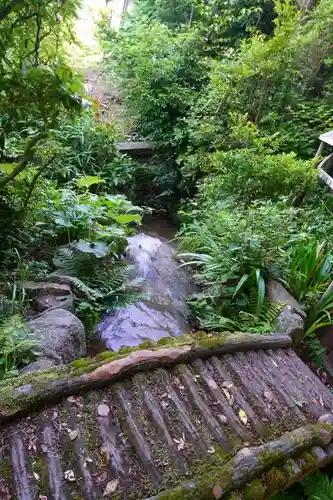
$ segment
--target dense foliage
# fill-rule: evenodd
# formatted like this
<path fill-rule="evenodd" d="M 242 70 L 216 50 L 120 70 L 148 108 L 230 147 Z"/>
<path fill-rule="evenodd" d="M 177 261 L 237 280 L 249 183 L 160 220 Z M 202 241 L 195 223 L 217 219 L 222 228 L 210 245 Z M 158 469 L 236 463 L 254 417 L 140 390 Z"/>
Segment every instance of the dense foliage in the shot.
<path fill-rule="evenodd" d="M 123 93 L 127 110 L 139 134 L 158 143 L 162 153 L 156 160 L 153 201 L 177 208 L 183 224 L 179 234 L 180 258 L 193 269 L 201 291 L 192 298 L 190 305 L 200 324 L 211 329 L 271 330 L 276 311 L 267 303 L 266 284 L 272 278 L 280 279 L 310 313 L 306 338 L 314 339 L 319 325 L 331 323 L 329 295 L 318 307 L 317 301 L 332 280 L 332 267 L 325 257 L 330 253 L 333 229 L 331 196 L 318 186 L 315 153 L 319 134 L 332 127 L 332 36 L 333 4 L 328 0 L 322 0 L 304 17 L 291 0 L 270 2 L 250 0 L 202 2 L 185 0 L 176 3 L 159 0 L 136 0 L 136 8 L 116 34 L 105 24 L 100 26 L 105 68 L 110 76 L 116 79 Z M 167 147 L 167 161 L 162 152 Z"/>
<path fill-rule="evenodd" d="M 321 472 L 316 472 L 299 483 L 293 486 L 286 491 L 274 496 L 271 500 L 331 500 L 333 497 L 333 482 L 328 475 Z"/>
<path fill-rule="evenodd" d="M 81 4 L 80 0 L 52 1 L 37 0 L 21 1 L 2 1 L 0 13 L 0 208 L 2 227 L 0 238 L 0 375 L 11 376 L 20 368 L 33 359 L 37 348 L 25 325 L 27 317 L 32 313 L 31 302 L 25 291 L 25 282 L 29 280 L 48 280 L 51 271 L 66 278 L 75 293 L 77 311 L 91 329 L 103 311 L 130 300 L 131 294 L 126 292 L 125 281 L 129 283 L 130 269 L 120 260 L 133 226 L 140 223 L 142 210 L 131 203 L 120 191 L 123 185 L 132 181 L 133 162 L 119 155 L 116 148 L 117 132 L 113 124 L 103 124 L 96 119 L 93 102 L 90 111 L 84 111 L 82 104 L 83 90 L 83 78 L 68 65 L 66 49 L 70 43 L 76 43 L 74 26 Z"/>

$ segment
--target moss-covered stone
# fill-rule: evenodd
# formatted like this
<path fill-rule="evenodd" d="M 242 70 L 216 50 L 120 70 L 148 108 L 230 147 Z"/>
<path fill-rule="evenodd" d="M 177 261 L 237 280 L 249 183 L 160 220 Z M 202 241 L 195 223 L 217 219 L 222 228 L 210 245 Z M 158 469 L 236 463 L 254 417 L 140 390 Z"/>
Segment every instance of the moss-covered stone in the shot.
<path fill-rule="evenodd" d="M 266 489 L 264 484 L 261 479 L 258 478 L 253 480 L 244 488 L 244 500 L 261 500 L 265 497 L 265 493 Z"/>

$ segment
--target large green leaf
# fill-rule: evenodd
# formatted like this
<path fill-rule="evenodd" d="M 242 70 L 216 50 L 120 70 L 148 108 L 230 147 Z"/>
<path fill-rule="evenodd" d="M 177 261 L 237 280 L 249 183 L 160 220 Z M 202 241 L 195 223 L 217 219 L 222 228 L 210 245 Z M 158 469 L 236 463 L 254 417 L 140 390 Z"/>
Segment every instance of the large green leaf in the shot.
<path fill-rule="evenodd" d="M 113 214 L 109 214 L 110 217 L 117 222 L 122 225 L 126 225 L 131 223 L 134 222 L 141 222 L 142 218 L 140 215 L 138 215 L 132 214 L 134 215 L 129 214 L 117 215 Z"/>
<path fill-rule="evenodd" d="M 89 253 L 93 254 L 98 258 L 102 258 L 108 256 L 109 246 L 103 242 L 88 242 L 84 240 L 80 240 L 76 245 L 76 249 L 84 253 Z"/>
<path fill-rule="evenodd" d="M 96 176 L 84 176 L 86 177 L 81 177 L 77 179 L 76 180 L 76 184 L 78 187 L 79 188 L 86 188 L 88 189 L 93 185 L 104 183 L 105 183 L 105 180 L 100 177 Z"/>

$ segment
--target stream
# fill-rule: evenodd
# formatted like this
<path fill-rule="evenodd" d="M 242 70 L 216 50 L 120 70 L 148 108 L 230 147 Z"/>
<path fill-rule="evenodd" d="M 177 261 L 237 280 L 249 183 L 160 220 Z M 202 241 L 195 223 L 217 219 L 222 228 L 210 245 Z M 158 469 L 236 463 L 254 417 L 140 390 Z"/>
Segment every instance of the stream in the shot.
<path fill-rule="evenodd" d="M 98 329 L 99 334 L 107 349 L 117 351 L 123 346 L 137 346 L 147 340 L 156 341 L 164 337 L 175 336 L 188 332 L 190 328 L 187 319 L 186 298 L 197 289 L 184 268 L 179 268 L 179 263 L 174 259 L 175 247 L 169 240 L 175 235 L 176 229 L 165 220 L 153 219 L 141 226 L 141 232 L 128 238 L 127 258 L 135 267 L 137 277 L 142 279 L 142 295 L 137 303 L 128 306 L 108 313 L 99 324 Z"/>

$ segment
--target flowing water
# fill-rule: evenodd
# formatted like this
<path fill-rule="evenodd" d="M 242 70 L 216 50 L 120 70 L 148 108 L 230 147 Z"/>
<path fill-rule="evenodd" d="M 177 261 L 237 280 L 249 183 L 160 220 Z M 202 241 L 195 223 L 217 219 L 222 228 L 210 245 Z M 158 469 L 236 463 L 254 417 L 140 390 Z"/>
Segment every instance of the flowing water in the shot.
<path fill-rule="evenodd" d="M 128 259 L 135 265 L 136 276 L 142 279 L 142 286 L 143 298 L 136 303 L 112 312 L 105 316 L 98 328 L 99 333 L 108 349 L 118 351 L 121 346 L 136 346 L 147 340 L 156 341 L 163 337 L 176 336 L 189 331 L 187 319 L 186 300 L 189 295 L 195 291 L 195 287 L 185 270 L 179 267 L 179 263 L 174 258 L 175 248 L 166 238 L 155 234 L 158 232 L 170 236 L 171 230 L 168 224 L 153 221 L 149 226 L 142 226 L 146 230 L 127 239 L 129 243 L 127 250 Z"/>

